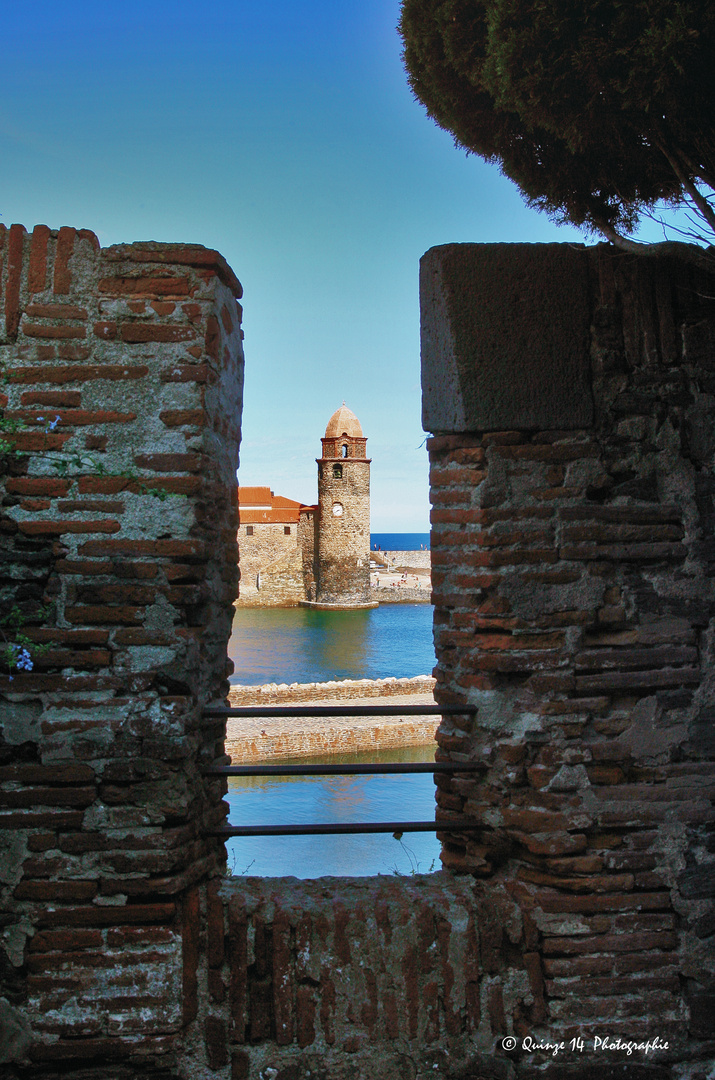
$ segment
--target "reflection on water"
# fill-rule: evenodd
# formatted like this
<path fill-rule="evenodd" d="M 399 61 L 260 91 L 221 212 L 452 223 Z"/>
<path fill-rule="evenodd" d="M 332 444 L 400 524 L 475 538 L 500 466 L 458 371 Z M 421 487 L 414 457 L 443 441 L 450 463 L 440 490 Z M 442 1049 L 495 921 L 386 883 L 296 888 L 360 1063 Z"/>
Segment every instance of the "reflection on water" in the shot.
<path fill-rule="evenodd" d="M 306 608 L 240 608 L 236 610 L 228 650 L 236 668 L 230 682 L 251 685 L 268 683 L 317 682 L 342 679 L 409 677 L 431 673 L 435 663 L 432 633 L 432 607 L 428 604 L 387 604 L 374 609 L 347 611 L 323 611 Z"/>
<path fill-rule="evenodd" d="M 383 776 L 277 777 L 229 777 L 230 824 L 286 824 L 369 821 L 434 820 L 434 782 L 431 774 Z M 391 834 L 233 838 L 227 843 L 228 865 L 236 875 L 316 877 L 327 876 L 368 876 L 378 874 L 425 872 L 439 868 L 440 845 L 434 833 L 405 833 L 400 844 Z M 316 764 L 384 763 L 398 761 L 433 761 L 434 743 L 423 747 L 410 747 L 365 753 L 303 758 L 281 759 L 281 763 Z"/>

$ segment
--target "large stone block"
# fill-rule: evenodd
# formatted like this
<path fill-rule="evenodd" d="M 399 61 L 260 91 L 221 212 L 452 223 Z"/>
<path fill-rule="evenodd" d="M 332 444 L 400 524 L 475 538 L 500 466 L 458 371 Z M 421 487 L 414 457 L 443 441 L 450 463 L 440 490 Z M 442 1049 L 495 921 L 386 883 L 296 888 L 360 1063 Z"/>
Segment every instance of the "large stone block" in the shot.
<path fill-rule="evenodd" d="M 589 358 L 589 260 L 586 252 L 567 245 L 485 244 L 451 244 L 430 249 L 421 259 L 420 278 L 423 415 L 423 429 L 436 433 L 517 429 L 569 429 L 590 426 L 593 413 Z"/>

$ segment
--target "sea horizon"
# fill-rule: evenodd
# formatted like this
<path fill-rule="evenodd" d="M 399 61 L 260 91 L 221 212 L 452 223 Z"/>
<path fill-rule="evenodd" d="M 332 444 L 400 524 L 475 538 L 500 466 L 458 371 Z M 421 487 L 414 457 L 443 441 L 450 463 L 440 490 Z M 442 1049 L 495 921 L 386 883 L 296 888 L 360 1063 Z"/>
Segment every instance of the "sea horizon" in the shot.
<path fill-rule="evenodd" d="M 371 550 L 396 551 L 430 550 L 430 532 L 375 532 L 371 533 L 370 544 Z"/>

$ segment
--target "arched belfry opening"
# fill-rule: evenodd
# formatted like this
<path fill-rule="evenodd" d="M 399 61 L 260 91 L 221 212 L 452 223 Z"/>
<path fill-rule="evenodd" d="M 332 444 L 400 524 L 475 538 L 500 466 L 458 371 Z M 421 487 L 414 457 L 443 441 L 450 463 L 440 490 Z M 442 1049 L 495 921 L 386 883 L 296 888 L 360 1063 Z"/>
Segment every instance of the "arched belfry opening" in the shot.
<path fill-rule="evenodd" d="M 307 602 L 314 606 L 348 608 L 377 606 L 370 596 L 369 564 L 370 560 L 370 460 L 367 456 L 365 437 L 358 417 L 343 403 L 329 419 L 322 441 L 322 455 L 318 460 L 318 522 L 316 532 L 315 567 L 316 590 L 315 599 Z"/>

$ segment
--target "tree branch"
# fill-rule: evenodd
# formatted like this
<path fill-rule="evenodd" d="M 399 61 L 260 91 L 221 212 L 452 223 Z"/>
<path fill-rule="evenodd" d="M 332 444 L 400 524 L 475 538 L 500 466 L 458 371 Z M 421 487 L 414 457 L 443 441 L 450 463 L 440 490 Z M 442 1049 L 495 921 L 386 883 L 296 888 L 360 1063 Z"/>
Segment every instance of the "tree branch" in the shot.
<path fill-rule="evenodd" d="M 707 200 L 698 189 L 694 182 L 681 167 L 677 158 L 666 146 L 660 138 L 655 140 L 657 146 L 666 158 L 682 186 L 689 196 L 703 218 L 715 233 L 715 211 Z"/>
<path fill-rule="evenodd" d="M 703 248 L 697 245 L 680 241 L 666 241 L 652 244 L 636 241 L 622 235 L 608 223 L 594 218 L 593 223 L 604 236 L 620 250 L 630 254 L 652 257 L 673 256 L 684 260 L 711 274 L 715 271 L 715 247 Z"/>

